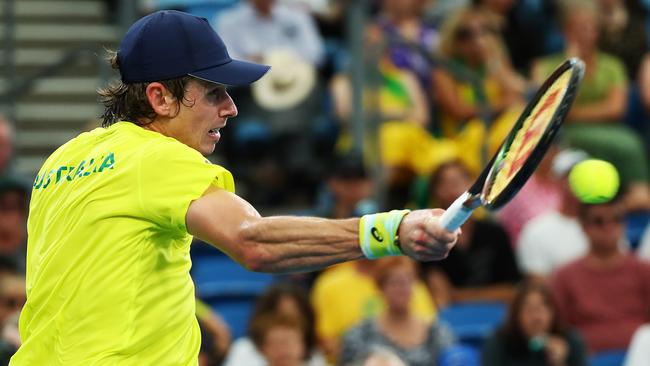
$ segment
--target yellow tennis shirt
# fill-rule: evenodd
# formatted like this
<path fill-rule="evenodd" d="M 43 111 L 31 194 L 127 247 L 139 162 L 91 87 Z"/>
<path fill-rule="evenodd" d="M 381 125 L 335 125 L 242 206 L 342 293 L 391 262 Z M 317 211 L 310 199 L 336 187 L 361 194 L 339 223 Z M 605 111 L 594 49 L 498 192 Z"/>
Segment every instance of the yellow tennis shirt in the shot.
<path fill-rule="evenodd" d="M 185 217 L 189 204 L 213 185 L 234 191 L 233 179 L 228 171 L 207 161 L 200 153 L 177 141 L 128 122 L 120 122 L 108 128 L 100 128 L 80 135 L 61 147 L 48 158 L 34 182 L 28 224 L 27 267 L 27 300 L 20 317 L 20 332 L 23 343 L 9 365 L 121 366 L 172 365 L 177 366 L 196 365 L 200 344 L 200 334 L 196 317 L 194 286 L 189 274 L 191 263 L 189 252 L 191 237 L 187 232 Z"/>

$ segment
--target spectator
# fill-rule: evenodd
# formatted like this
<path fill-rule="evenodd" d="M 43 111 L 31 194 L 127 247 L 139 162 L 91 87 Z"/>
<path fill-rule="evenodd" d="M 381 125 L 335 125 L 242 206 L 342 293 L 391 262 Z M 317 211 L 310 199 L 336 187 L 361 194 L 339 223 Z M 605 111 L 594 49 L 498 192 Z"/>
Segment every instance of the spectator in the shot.
<path fill-rule="evenodd" d="M 16 351 L 20 345 L 20 337 L 18 329 L 18 320 L 19 314 L 26 301 L 25 278 L 21 275 L 14 272 L 3 272 L 0 276 L 0 364 L 4 365 L 8 364 L 11 357 Z"/>
<path fill-rule="evenodd" d="M 577 218 L 579 206 L 579 202 L 571 190 L 568 181 L 568 174 L 573 166 L 587 157 L 584 153 L 577 151 L 563 151 L 555 158 L 555 173 L 560 181 L 561 193 L 559 207 L 551 210 L 529 221 L 523 228 L 517 247 L 517 254 L 519 266 L 523 273 L 532 279 L 544 280 L 556 269 L 583 256 L 588 252 L 588 241 Z"/>
<path fill-rule="evenodd" d="M 624 64 L 627 76 L 631 80 L 635 79 L 643 56 L 648 49 L 648 38 L 646 32 L 646 13 L 639 0 L 597 0 L 599 11 L 600 25 L 599 40 L 598 44 L 600 49 L 610 54 L 617 56 Z"/>
<path fill-rule="evenodd" d="M 594 205 L 581 205 L 578 215 L 581 225 L 589 241 L 589 252 L 583 257 L 559 269 L 552 278 L 552 285 L 558 304 L 559 312 L 567 321 L 569 325 L 580 330 L 590 351 L 595 352 L 626 349 L 635 330 L 644 323 L 650 321 L 650 265 L 622 251 L 618 242 L 624 231 L 624 208 L 619 197 L 607 203 Z"/>
<path fill-rule="evenodd" d="M 482 354 L 483 366 L 511 366 L 540 365 L 561 366 L 565 365 L 578 366 L 587 366 L 586 351 L 582 340 L 576 332 L 569 331 L 560 319 L 555 302 L 550 292 L 543 284 L 529 282 L 520 286 L 511 305 L 509 313 L 505 324 L 484 343 Z"/>
<path fill-rule="evenodd" d="M 518 245 L 521 231 L 525 224 L 534 218 L 558 207 L 560 203 L 561 187 L 558 179 L 552 168 L 554 159 L 558 156 L 558 146 L 552 145 L 549 149 L 533 174 L 513 199 L 504 207 L 499 210 L 497 215 L 500 222 L 508 233 L 512 244 Z"/>
<path fill-rule="evenodd" d="M 24 276 L 15 273 L 13 274 L 3 274 L 0 278 L 0 326 L 4 326 L 4 325 L 12 315 L 20 311 L 25 303 L 26 299 L 25 280 Z"/>
<path fill-rule="evenodd" d="M 623 64 L 615 57 L 602 52 L 597 48 L 599 22 L 596 7 L 592 2 L 572 1 L 565 5 L 563 11 L 563 29 L 566 41 L 565 53 L 548 56 L 535 63 L 533 77 L 539 84 L 568 56 L 577 56 L 586 62 L 586 72 L 582 85 L 571 110 L 567 117 L 567 124 L 563 127 L 569 145 L 585 151 L 594 157 L 612 162 L 618 169 L 621 175 L 622 185 L 629 187 L 625 200 L 629 209 L 641 209 L 650 208 L 650 189 L 648 185 L 648 164 L 641 141 L 635 133 L 622 123 L 627 101 L 627 82 Z"/>
<path fill-rule="evenodd" d="M 305 351 L 301 353 L 306 359 L 306 366 L 324 366 L 326 362 L 316 347 L 316 339 L 314 329 L 314 314 L 307 295 L 301 288 L 286 284 L 279 284 L 268 289 L 257 301 L 250 322 L 249 337 L 241 338 L 235 341 L 232 345 L 224 363 L 225 366 L 237 366 L 241 365 L 252 366 L 264 366 L 269 364 L 265 361 L 260 339 L 252 339 L 259 335 L 260 327 L 259 319 L 266 317 L 294 317 L 301 326 L 302 344 Z M 261 321 L 267 331 L 272 321 Z"/>
<path fill-rule="evenodd" d="M 354 155 L 348 155 L 346 156 L 337 156 L 330 165 L 329 172 L 329 176 L 326 182 L 326 188 L 318 198 L 318 205 L 313 213 L 309 213 L 313 216 L 331 218 L 338 218 L 359 217 L 371 211 L 376 211 L 377 205 L 371 200 L 373 191 L 373 183 L 368 174 L 367 170 L 361 157 Z"/>
<path fill-rule="evenodd" d="M 29 186 L 21 180 L 12 176 L 0 177 L 0 255 L 5 257 L 16 263 L 20 271 L 24 272 L 26 256 L 26 229 Z"/>
<path fill-rule="evenodd" d="M 423 263 L 426 280 L 439 307 L 444 307 L 453 302 L 483 300 L 509 301 L 514 293 L 514 284 L 520 278 L 514 253 L 507 234 L 501 226 L 493 222 L 472 217 L 463 225 L 463 234 L 459 239 L 454 249 L 444 261 Z M 437 207 L 447 207 L 472 184 L 469 170 L 457 160 L 441 165 L 430 179 L 430 192 Z"/>
<path fill-rule="evenodd" d="M 435 139 L 428 131 L 430 123 L 429 108 L 425 94 L 415 76 L 410 71 L 397 68 L 387 54 L 380 59 L 379 68 L 382 82 L 379 86 L 377 103 L 379 118 L 382 123 L 379 128 L 379 146 L 382 163 L 387 167 L 387 179 L 390 190 L 390 198 L 405 197 L 413 178 L 419 174 L 428 175 L 437 163 L 449 156 L 455 156 L 457 152 L 456 147 L 451 142 Z M 331 88 L 336 115 L 342 126 L 337 148 L 342 151 L 350 150 L 352 146 L 350 117 L 352 110 L 352 88 L 348 76 L 340 74 L 331 79 Z M 391 202 L 391 207 L 403 207 L 404 202 Z"/>
<path fill-rule="evenodd" d="M 475 0 L 489 15 L 493 17 L 497 27 L 496 29 L 503 39 L 514 67 L 521 72 L 528 72 L 531 62 L 536 58 L 549 53 L 549 49 L 554 46 L 553 42 L 559 35 L 554 23 L 555 5 L 553 1 L 539 1 L 489 0 Z"/>
<path fill-rule="evenodd" d="M 9 121 L 0 115 L 0 177 L 4 176 L 10 172 L 11 164 L 11 159 L 13 151 L 13 129 Z"/>
<path fill-rule="evenodd" d="M 439 324 L 427 322 L 411 311 L 410 301 L 412 297 L 417 276 L 415 263 L 410 259 L 403 257 L 395 257 L 379 260 L 375 269 L 375 281 L 386 304 L 386 312 L 372 319 L 367 319 L 347 332 L 343 338 L 341 355 L 338 364 L 347 365 L 369 353 L 373 347 L 386 347 L 395 353 L 410 366 L 432 366 L 437 364 L 437 360 L 442 351 L 453 343 L 453 339 L 448 330 Z"/>
<path fill-rule="evenodd" d="M 354 262 L 338 265 L 325 271 L 317 278 L 312 291 L 312 301 L 314 305 L 317 317 L 317 333 L 324 350 L 330 360 L 335 360 L 339 352 L 339 342 L 344 333 L 353 326 L 366 319 L 375 317 L 384 311 L 385 306 L 372 276 L 373 271 L 376 261 L 364 260 L 358 260 Z M 416 281 L 410 303 L 411 312 L 417 316 L 428 321 L 433 321 L 436 314 L 430 295 L 422 281 Z"/>
<path fill-rule="evenodd" d="M 325 56 L 324 44 L 311 15 L 304 8 L 287 6 L 276 0 L 245 0 L 236 6 L 220 13 L 216 26 L 233 58 L 238 57 L 274 65 L 268 76 L 250 88 L 234 88 L 231 93 L 238 102 L 239 114 L 238 123 L 232 126 L 233 140 L 224 147 L 229 165 L 238 167 L 234 173 L 243 179 L 250 200 L 257 204 L 271 205 L 292 200 L 294 204 L 303 205 L 313 197 L 313 188 L 319 180 L 316 174 L 304 173 L 313 171 L 314 161 L 312 141 L 319 136 L 316 128 L 322 103 L 316 68 L 323 64 Z"/>
<path fill-rule="evenodd" d="M 236 7 L 223 13 L 217 22 L 218 32 L 228 47 L 228 51 L 233 58 L 241 58 L 261 62 L 268 53 L 279 49 L 283 50 L 288 49 L 309 63 L 316 65 L 322 64 L 324 57 L 324 45 L 313 20 L 309 13 L 297 8 L 276 4 L 276 0 L 246 0 Z"/>
<path fill-rule="evenodd" d="M 467 164 L 473 172 L 478 172 L 484 164 L 487 152 L 496 151 L 503 138 L 507 134 L 519 112 L 525 85 L 524 81 L 513 71 L 499 36 L 495 32 L 495 25 L 483 10 L 476 7 L 468 7 L 449 17 L 442 27 L 440 52 L 444 61 L 443 66 L 434 69 L 432 78 L 435 104 L 439 109 L 442 136 L 458 141 L 459 145 Z"/>
<path fill-rule="evenodd" d="M 257 348 L 263 356 L 269 366 L 301 366 L 305 365 L 304 360 L 306 357 L 306 346 L 304 336 L 304 326 L 299 318 L 291 315 L 283 314 L 268 314 L 257 318 L 251 323 L 250 336 Z"/>
<path fill-rule="evenodd" d="M 439 36 L 437 30 L 431 25 L 424 22 L 421 15 L 426 4 L 426 0 L 381 0 L 381 13 L 375 22 L 368 31 L 369 38 L 374 41 L 381 41 L 387 46 L 388 60 L 399 69 L 408 71 L 415 76 L 422 89 L 427 95 L 431 95 L 431 89 L 430 78 L 433 65 L 431 58 L 438 48 L 439 42 Z"/>

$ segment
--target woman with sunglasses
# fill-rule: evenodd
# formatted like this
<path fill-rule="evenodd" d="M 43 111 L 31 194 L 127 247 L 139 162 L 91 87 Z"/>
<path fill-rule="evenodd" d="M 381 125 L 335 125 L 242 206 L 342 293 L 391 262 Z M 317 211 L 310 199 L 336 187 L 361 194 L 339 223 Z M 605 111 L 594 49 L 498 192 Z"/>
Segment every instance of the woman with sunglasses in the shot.
<path fill-rule="evenodd" d="M 461 10 L 449 18 L 442 26 L 440 50 L 441 58 L 440 66 L 433 71 L 432 78 L 434 101 L 439 112 L 440 128 L 443 136 L 457 140 L 463 147 L 465 162 L 473 171 L 478 171 L 482 165 L 486 147 L 496 148 L 511 126 L 519 111 L 525 83 L 512 68 L 501 39 L 495 31 L 496 27 L 491 18 L 480 8 L 473 6 Z M 484 143 L 489 137 L 488 146 Z"/>

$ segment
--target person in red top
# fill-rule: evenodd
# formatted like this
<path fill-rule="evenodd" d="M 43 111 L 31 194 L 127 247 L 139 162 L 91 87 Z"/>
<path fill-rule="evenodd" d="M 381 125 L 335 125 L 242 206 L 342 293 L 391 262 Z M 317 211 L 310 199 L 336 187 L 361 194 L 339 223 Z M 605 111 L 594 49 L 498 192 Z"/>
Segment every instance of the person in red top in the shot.
<path fill-rule="evenodd" d="M 579 220 L 589 242 L 589 251 L 585 256 L 558 269 L 552 281 L 552 286 L 556 296 L 560 313 L 570 325 L 577 328 L 582 334 L 591 352 L 597 352 L 627 348 L 633 334 L 638 327 L 650 320 L 650 265 L 624 252 L 620 245 L 624 230 L 623 219 L 623 206 L 619 198 L 604 204 L 592 205 L 580 205 Z"/>

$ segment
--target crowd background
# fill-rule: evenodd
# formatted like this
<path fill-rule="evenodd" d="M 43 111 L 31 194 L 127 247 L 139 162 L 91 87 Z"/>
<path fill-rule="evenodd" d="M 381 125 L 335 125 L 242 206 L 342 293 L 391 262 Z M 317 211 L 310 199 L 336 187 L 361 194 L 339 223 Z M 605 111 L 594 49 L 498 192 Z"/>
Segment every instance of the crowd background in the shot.
<path fill-rule="evenodd" d="M 650 57 L 650 0 L 165 0 L 129 1 L 76 0 L 45 2 L 7 1 L 3 9 L 3 69 L 0 129 L 0 364 L 5 364 L 20 342 L 16 315 L 25 301 L 24 274 L 27 211 L 35 170 L 57 140 L 97 126 L 95 109 L 52 106 L 37 114 L 30 102 L 80 100 L 78 96 L 60 96 L 84 83 L 75 73 L 92 72 L 91 90 L 117 76 L 85 64 L 59 72 L 75 82 L 56 80 L 61 65 L 83 58 L 102 65 L 102 47 L 114 48 L 126 27 L 139 16 L 158 9 L 178 9 L 205 17 L 223 38 L 232 56 L 273 65 L 270 74 L 250 88 L 230 89 L 240 115 L 229 122 L 212 160 L 234 172 L 238 192 L 266 214 L 289 213 L 342 219 L 387 209 L 445 207 L 466 190 L 545 77 L 567 57 L 580 57 L 587 65 L 584 83 L 559 138 L 528 183 L 512 203 L 497 213 L 479 212 L 465 224 L 460 242 L 445 261 L 419 264 L 402 257 L 347 263 L 316 273 L 274 276 L 246 272 L 217 250 L 197 241 L 193 246 L 193 275 L 197 290 L 197 314 L 204 336 L 199 365 L 558 365 L 650 365 Z M 621 175 L 621 190 L 613 201 L 598 206 L 580 203 L 569 187 L 567 175 L 573 165 L 591 157 L 612 161 Z M 72 46 L 53 36 L 40 43 L 30 37 L 30 29 L 48 19 L 54 32 L 66 28 L 80 9 L 97 9 L 100 15 L 84 16 L 112 30 L 113 38 Z M 83 124 L 61 124 L 38 130 L 61 111 L 87 115 Z M 41 67 L 21 67 L 25 59 Z M 63 125 L 69 135 L 56 130 Z"/>

